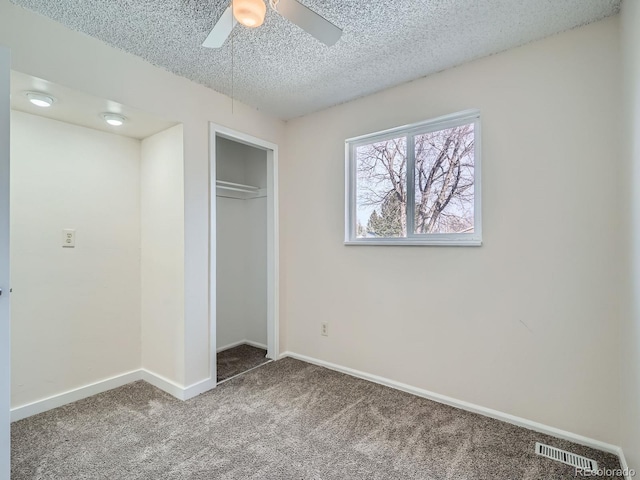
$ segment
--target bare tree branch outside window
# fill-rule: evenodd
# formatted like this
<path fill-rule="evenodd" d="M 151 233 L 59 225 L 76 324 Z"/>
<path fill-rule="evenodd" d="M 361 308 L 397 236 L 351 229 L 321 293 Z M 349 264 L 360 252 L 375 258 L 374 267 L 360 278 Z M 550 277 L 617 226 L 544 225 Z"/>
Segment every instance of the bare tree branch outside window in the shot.
<path fill-rule="evenodd" d="M 474 124 L 465 125 L 415 136 L 415 233 L 465 233 L 473 231 L 474 207 Z"/>
<path fill-rule="evenodd" d="M 366 223 L 361 225 L 363 236 L 374 236 L 393 237 L 406 236 L 406 209 L 407 199 L 406 184 L 407 152 L 406 137 L 388 140 L 358 147 L 356 151 L 357 171 L 357 202 L 359 213 L 366 218 Z"/>
<path fill-rule="evenodd" d="M 463 125 L 414 136 L 415 170 L 409 173 L 414 176 L 415 202 L 414 234 L 451 233 L 470 233 L 474 231 L 474 123 Z M 407 237 L 407 136 L 356 147 L 357 226 L 356 237 Z"/>

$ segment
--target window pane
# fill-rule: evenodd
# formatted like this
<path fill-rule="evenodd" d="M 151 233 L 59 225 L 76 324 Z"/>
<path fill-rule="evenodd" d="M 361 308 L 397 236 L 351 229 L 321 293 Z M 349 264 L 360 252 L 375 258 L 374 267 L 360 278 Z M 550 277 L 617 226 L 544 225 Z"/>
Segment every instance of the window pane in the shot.
<path fill-rule="evenodd" d="M 406 237 L 406 169 L 407 151 L 406 136 L 356 147 L 355 157 L 356 163 L 356 234 L 357 238 L 378 237 Z"/>
<path fill-rule="evenodd" d="M 415 234 L 444 233 L 473 233 L 474 229 L 474 123 L 415 136 Z"/>

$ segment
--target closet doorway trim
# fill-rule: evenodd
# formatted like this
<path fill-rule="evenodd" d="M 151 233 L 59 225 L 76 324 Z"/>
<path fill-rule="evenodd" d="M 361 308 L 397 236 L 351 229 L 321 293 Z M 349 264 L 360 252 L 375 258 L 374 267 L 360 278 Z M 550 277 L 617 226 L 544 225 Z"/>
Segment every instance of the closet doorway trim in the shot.
<path fill-rule="evenodd" d="M 210 123 L 209 134 L 209 282 L 209 344 L 210 372 L 211 378 L 216 378 L 217 367 L 216 362 L 216 229 L 216 138 L 220 137 L 266 151 L 267 155 L 267 332 L 267 357 L 274 360 L 278 358 L 279 352 L 279 249 L 278 206 L 278 145 L 264 140 L 214 123 Z"/>

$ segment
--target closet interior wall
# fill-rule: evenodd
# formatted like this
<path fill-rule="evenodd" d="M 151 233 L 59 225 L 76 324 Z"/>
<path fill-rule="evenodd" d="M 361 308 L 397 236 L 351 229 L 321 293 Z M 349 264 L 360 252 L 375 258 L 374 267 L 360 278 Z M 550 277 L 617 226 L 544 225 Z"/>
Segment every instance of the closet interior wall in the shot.
<path fill-rule="evenodd" d="M 216 137 L 216 177 L 218 181 L 255 187 L 255 193 L 246 193 L 217 187 L 216 212 L 216 246 L 217 260 L 216 305 L 217 351 L 222 350 L 236 344 L 247 343 L 266 348 L 267 344 L 267 200 L 266 196 L 267 178 L 267 151 L 222 138 Z"/>

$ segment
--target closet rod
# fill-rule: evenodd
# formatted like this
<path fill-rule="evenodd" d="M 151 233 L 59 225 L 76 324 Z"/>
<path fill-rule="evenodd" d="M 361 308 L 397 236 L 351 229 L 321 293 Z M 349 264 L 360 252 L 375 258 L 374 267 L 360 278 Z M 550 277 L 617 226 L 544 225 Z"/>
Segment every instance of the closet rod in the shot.
<path fill-rule="evenodd" d="M 234 196 L 218 194 L 216 194 L 216 197 L 227 198 L 241 200 L 249 200 L 261 198 L 267 198 L 267 195 L 259 195 L 253 196 L 246 198 Z"/>
<path fill-rule="evenodd" d="M 234 183 L 230 182 L 221 181 L 217 180 L 216 183 L 216 187 L 219 188 L 233 191 L 237 191 L 247 193 L 256 193 L 261 189 L 258 187 L 252 186 Z"/>

